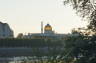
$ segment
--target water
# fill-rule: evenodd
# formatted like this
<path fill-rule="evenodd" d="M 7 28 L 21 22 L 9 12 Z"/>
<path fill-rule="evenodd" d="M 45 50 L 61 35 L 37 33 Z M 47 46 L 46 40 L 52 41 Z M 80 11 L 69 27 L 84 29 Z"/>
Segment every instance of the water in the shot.
<path fill-rule="evenodd" d="M 23 57 L 10 57 L 0 58 L 1 61 L 2 59 L 2 63 L 46 63 L 50 62 L 50 63 L 58 61 L 58 63 L 62 61 L 59 57 L 61 56 L 57 56 L 55 59 L 53 56 L 48 57 L 48 56 L 37 57 L 37 56 L 30 57 L 26 57 L 22 56 Z"/>

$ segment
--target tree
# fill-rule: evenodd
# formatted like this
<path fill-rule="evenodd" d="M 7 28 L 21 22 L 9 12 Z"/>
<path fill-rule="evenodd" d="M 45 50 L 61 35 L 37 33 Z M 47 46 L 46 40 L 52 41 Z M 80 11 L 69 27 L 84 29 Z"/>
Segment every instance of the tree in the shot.
<path fill-rule="evenodd" d="M 72 5 L 73 6 L 73 10 L 74 8 L 77 12 L 77 14 L 78 14 L 82 17 L 87 19 L 89 22 L 88 29 L 91 29 L 94 33 L 96 30 L 96 1 L 94 0 L 65 0 L 64 3 L 64 4 L 68 4 L 68 3 Z"/>
<path fill-rule="evenodd" d="M 17 37 L 18 38 L 23 38 L 23 34 L 21 33 L 19 33 Z"/>
<path fill-rule="evenodd" d="M 91 63 L 90 58 L 94 57 L 93 56 L 93 52 L 94 53 L 96 52 L 94 51 L 96 48 L 93 47 L 96 45 L 92 45 L 93 43 L 92 44 L 88 43 L 92 40 L 88 39 L 91 38 L 89 36 L 79 35 L 80 36 L 76 36 L 68 37 L 68 38 L 65 42 L 65 53 L 66 51 L 65 58 L 66 56 L 65 60 L 70 60 L 68 59 L 72 58 L 74 59 L 70 61 L 74 61 L 74 63 L 85 63 L 90 62 Z M 76 59 L 75 61 L 73 60 Z M 78 33 L 79 33 L 79 32 L 78 31 Z"/>
<path fill-rule="evenodd" d="M 66 4 L 70 3 L 68 4 L 72 4 L 74 10 L 75 9 L 77 12 L 78 15 L 79 13 L 82 18 L 86 18 L 89 23 L 89 25 L 87 26 L 89 30 L 90 30 L 95 33 L 95 34 L 91 36 L 86 35 L 82 35 L 84 36 L 80 39 L 80 37 L 78 37 L 74 40 L 73 41 L 74 38 L 73 37 L 66 41 L 66 46 L 70 48 L 69 49 L 72 48 L 74 49 L 70 52 L 72 53 L 68 55 L 70 56 L 74 55 L 72 56 L 77 58 L 77 61 L 74 63 L 96 63 L 96 0 L 65 0 L 64 3 Z M 74 44 L 74 46 L 71 46 L 71 47 L 67 45 L 71 45 Z M 84 32 L 87 33 L 88 29 L 87 31 Z M 68 48 L 66 49 L 68 50 Z M 89 35 L 89 32 L 88 33 Z"/>

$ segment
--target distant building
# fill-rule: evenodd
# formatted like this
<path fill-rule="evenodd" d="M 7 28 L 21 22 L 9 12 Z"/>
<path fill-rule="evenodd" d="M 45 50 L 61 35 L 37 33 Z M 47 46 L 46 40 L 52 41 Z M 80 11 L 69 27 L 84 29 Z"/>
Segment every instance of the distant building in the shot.
<path fill-rule="evenodd" d="M 13 33 L 13 32 L 7 23 L 4 23 L 0 22 L 0 38 L 12 38 L 14 36 Z"/>
<path fill-rule="evenodd" d="M 50 24 L 47 24 L 44 29 L 44 34 L 54 34 L 54 31 L 52 31 L 52 28 Z"/>
<path fill-rule="evenodd" d="M 23 35 L 23 38 L 29 38 L 27 39 L 33 38 L 37 39 L 35 38 L 39 39 L 37 38 L 46 38 L 59 39 L 65 39 L 65 37 L 72 36 L 72 34 L 58 34 L 53 31 L 51 25 L 49 24 L 45 25 L 44 29 L 44 33 L 43 30 L 43 25 L 41 21 L 41 33 L 28 33 L 27 35 Z M 75 33 L 74 36 L 76 36 Z"/>

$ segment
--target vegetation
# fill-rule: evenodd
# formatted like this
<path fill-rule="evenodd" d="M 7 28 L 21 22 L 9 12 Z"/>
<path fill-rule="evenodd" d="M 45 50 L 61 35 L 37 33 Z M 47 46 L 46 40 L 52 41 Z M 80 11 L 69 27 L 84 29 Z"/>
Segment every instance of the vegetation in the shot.
<path fill-rule="evenodd" d="M 14 39 L 0 39 L 0 47 L 40 47 L 51 46 L 49 47 L 61 46 L 62 44 L 62 42 L 58 42 L 58 40 L 56 41 L 49 39 L 16 39 L 12 38 Z M 59 41 L 60 41 L 60 40 L 59 39 Z"/>
<path fill-rule="evenodd" d="M 78 13 L 81 17 L 86 18 L 87 21 L 89 22 L 88 29 L 90 29 L 95 32 L 96 30 L 96 1 L 94 0 L 65 0 L 64 3 L 64 4 L 68 4 L 68 3 L 72 5 L 73 6 L 73 10 L 74 8 L 77 12 L 77 15 Z"/>
<path fill-rule="evenodd" d="M 78 33 L 81 35 L 78 37 L 68 37 L 70 38 L 65 41 L 66 46 L 65 47 L 65 51 L 67 51 L 66 54 L 66 60 L 69 60 L 70 58 L 70 57 L 74 59 L 70 61 L 71 63 L 73 60 L 73 63 L 96 63 L 96 1 L 94 0 L 65 0 L 64 3 L 66 4 L 70 3 L 68 4 L 72 4 L 73 8 L 74 9 L 78 12 L 76 13 L 79 14 L 82 18 L 86 18 L 86 19 L 89 23 L 87 27 L 87 30 L 83 30 L 86 32 L 77 32 L 81 30 L 78 30 L 74 33 Z M 87 31 L 91 31 L 91 33 L 87 33 Z M 65 62 L 69 63 L 68 61 Z"/>
<path fill-rule="evenodd" d="M 64 52 L 64 48 L 62 42 L 63 44 L 63 42 L 59 40 L 59 43 L 57 39 L 57 42 L 55 39 L 55 41 L 51 39 L 0 39 L 0 52 L 1 50 L 0 55 L 1 56 L 5 57 L 3 56 L 10 56 L 8 57 L 13 56 L 38 56 L 36 57 L 41 56 L 54 56 L 59 55 L 63 50 Z"/>

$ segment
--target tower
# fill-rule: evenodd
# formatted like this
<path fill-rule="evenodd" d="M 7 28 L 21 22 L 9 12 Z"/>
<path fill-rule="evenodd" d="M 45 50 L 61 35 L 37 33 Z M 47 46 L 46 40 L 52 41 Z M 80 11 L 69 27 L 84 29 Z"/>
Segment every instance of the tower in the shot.
<path fill-rule="evenodd" d="M 43 33 L 43 21 L 41 21 L 41 33 Z"/>

